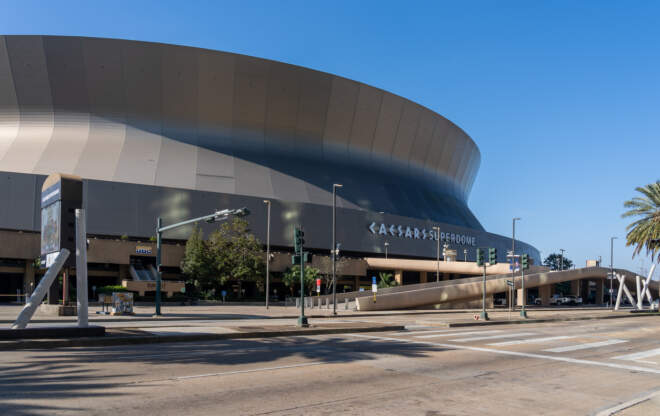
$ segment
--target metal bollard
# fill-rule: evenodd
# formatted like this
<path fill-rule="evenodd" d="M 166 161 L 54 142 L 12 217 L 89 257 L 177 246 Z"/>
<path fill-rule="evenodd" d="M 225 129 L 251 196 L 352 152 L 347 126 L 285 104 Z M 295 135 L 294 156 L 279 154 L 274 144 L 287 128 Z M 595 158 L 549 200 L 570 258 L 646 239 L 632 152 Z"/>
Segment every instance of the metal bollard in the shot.
<path fill-rule="evenodd" d="M 298 298 L 295 299 L 296 308 L 299 309 L 300 307 L 300 299 Z"/>
<path fill-rule="evenodd" d="M 344 307 L 345 305 L 344 309 L 346 310 L 350 309 L 348 307 L 348 298 L 345 298 L 344 301 Z"/>

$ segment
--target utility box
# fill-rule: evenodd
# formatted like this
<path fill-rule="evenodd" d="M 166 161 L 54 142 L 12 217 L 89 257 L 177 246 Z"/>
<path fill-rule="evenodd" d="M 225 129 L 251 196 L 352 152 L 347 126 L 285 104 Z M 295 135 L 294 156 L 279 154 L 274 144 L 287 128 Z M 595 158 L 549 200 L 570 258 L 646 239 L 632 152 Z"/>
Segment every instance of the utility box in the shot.
<path fill-rule="evenodd" d="M 82 177 L 57 173 L 49 175 L 42 186 L 41 203 L 41 249 L 40 264 L 43 269 L 51 266 L 61 249 L 66 248 L 72 253 L 76 253 L 75 209 L 82 209 L 83 189 Z M 67 260 L 63 267 L 75 266 L 76 256 L 72 255 Z"/>

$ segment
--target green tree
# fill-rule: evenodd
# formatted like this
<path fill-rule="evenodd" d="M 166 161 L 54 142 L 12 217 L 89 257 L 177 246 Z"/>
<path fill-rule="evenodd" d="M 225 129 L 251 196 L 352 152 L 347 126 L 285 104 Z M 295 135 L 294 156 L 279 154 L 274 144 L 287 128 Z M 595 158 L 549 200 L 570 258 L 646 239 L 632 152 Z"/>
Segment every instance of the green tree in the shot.
<path fill-rule="evenodd" d="M 573 267 L 573 262 L 569 259 L 564 256 L 563 257 L 558 253 L 553 253 L 546 257 L 543 263 L 544 266 L 548 267 L 552 270 L 560 270 L 560 267 L 563 267 L 562 270 L 567 270 Z"/>
<path fill-rule="evenodd" d="M 287 269 L 283 275 L 283 279 L 282 280 L 285 286 L 289 287 L 292 295 L 300 288 L 300 265 L 294 265 Z M 320 273 L 319 269 L 306 265 L 305 268 L 304 284 L 306 293 L 311 292 L 314 288 L 316 279 L 319 277 Z"/>
<path fill-rule="evenodd" d="M 231 221 L 224 222 L 219 229 L 211 234 L 208 245 L 214 268 L 214 272 L 219 283 L 223 285 L 230 281 L 238 281 L 239 285 L 246 281 L 255 281 L 260 288 L 262 286 L 265 273 L 265 263 L 264 254 L 259 241 L 250 231 L 246 220 L 234 217 Z"/>
<path fill-rule="evenodd" d="M 653 262 L 657 254 L 656 261 L 660 261 L 660 180 L 643 187 L 637 187 L 636 191 L 643 194 L 625 202 L 623 206 L 629 210 L 622 215 L 623 218 L 633 217 L 637 218 L 634 222 L 627 226 L 626 246 L 634 246 L 633 257 L 639 254 L 645 248 L 647 256 L 649 253 Z"/>
<path fill-rule="evenodd" d="M 398 286 L 398 282 L 397 281 L 393 279 L 393 277 L 392 273 L 384 272 L 379 272 L 379 277 L 378 288 L 385 288 Z"/>
<path fill-rule="evenodd" d="M 180 266 L 183 273 L 187 278 L 187 282 L 193 286 L 198 293 L 200 293 L 211 290 L 215 287 L 214 270 L 213 262 L 207 245 L 203 238 L 203 233 L 196 224 L 186 244 L 184 255 Z"/>

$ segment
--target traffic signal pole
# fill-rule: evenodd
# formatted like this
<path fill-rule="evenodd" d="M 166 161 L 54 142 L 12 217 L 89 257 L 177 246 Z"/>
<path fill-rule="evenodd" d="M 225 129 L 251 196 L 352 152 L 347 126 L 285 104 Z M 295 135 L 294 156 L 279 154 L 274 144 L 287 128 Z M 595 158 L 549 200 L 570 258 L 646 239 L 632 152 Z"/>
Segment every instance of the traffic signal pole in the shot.
<path fill-rule="evenodd" d="M 521 264 L 521 279 L 522 301 L 522 306 L 520 315 L 523 319 L 528 317 L 525 309 L 527 296 L 525 290 L 525 277 L 524 272 L 527 267 L 528 269 L 528 255 L 523 253 Z"/>
<path fill-rule="evenodd" d="M 486 265 L 484 262 L 483 266 L 483 270 L 482 291 L 482 306 L 481 319 L 485 320 L 489 320 L 488 313 L 487 315 L 486 308 Z"/>
<path fill-rule="evenodd" d="M 301 312 L 296 326 L 303 327 L 307 327 L 309 326 L 307 318 L 304 314 L 304 266 L 305 262 L 304 243 L 304 232 L 298 227 L 294 229 L 294 244 L 295 254 L 293 258 L 293 264 L 299 263 L 300 267 L 300 298 Z"/>

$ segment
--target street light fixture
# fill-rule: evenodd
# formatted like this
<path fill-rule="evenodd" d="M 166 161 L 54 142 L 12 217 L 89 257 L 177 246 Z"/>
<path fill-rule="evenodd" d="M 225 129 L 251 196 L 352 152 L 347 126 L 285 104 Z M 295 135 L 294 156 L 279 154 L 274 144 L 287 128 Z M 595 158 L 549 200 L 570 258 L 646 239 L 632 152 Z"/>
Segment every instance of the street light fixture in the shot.
<path fill-rule="evenodd" d="M 162 276 L 161 267 L 162 235 L 163 232 L 189 224 L 205 221 L 209 223 L 213 223 L 226 220 L 231 216 L 243 217 L 249 215 L 250 211 L 246 207 L 234 209 L 224 209 L 205 216 L 200 217 L 187 220 L 167 226 L 162 227 L 162 217 L 157 217 L 157 253 L 156 264 L 157 262 L 156 285 L 155 316 L 161 316 L 161 290 Z"/>
<path fill-rule="evenodd" d="M 266 309 L 269 309 L 269 274 L 270 252 L 270 229 L 271 207 L 271 200 L 262 200 L 267 206 L 267 240 L 266 263 L 266 298 L 265 303 Z"/>
<path fill-rule="evenodd" d="M 560 258 L 560 267 L 559 271 L 563 271 L 563 261 L 565 249 L 559 249 L 560 253 L 561 251 Z"/>
<path fill-rule="evenodd" d="M 609 275 L 610 281 L 610 288 L 609 299 L 610 307 L 614 306 L 613 305 L 612 299 L 613 291 L 613 282 L 614 278 L 613 267 L 613 240 L 619 238 L 614 236 L 610 238 L 611 244 L 611 252 L 610 273 L 610 277 Z"/>
<path fill-rule="evenodd" d="M 439 282 L 440 264 L 440 227 L 438 226 L 432 226 L 435 231 L 435 236 L 437 243 L 437 254 L 436 261 L 437 265 L 436 270 L 436 282 Z"/>
<path fill-rule="evenodd" d="M 343 185 L 335 183 L 333 186 L 333 202 L 332 225 L 332 256 L 333 286 L 333 315 L 337 315 L 336 306 L 336 253 L 337 249 L 336 244 L 336 197 L 337 189 L 343 187 Z"/>
<path fill-rule="evenodd" d="M 388 252 L 389 242 L 386 241 L 384 244 L 385 255 L 385 259 L 388 259 Z"/>
<path fill-rule="evenodd" d="M 512 256 L 511 265 L 512 281 L 514 282 L 514 286 L 511 289 L 511 294 L 510 305 L 509 310 L 513 310 L 513 307 L 515 295 L 515 289 L 514 291 L 515 283 L 515 228 L 516 222 L 522 219 L 519 217 L 514 217 L 512 220 L 512 249 L 511 254 Z M 522 296 L 525 296 L 524 292 Z"/>

